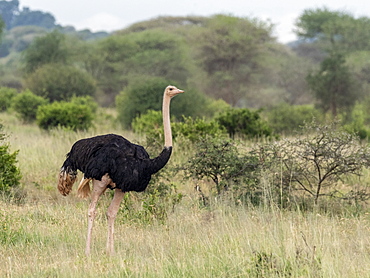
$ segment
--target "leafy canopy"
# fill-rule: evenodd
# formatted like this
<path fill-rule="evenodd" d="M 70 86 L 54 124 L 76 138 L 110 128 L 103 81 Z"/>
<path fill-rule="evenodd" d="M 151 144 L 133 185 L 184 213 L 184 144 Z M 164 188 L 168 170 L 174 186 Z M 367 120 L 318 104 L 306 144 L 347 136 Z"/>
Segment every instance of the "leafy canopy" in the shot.
<path fill-rule="evenodd" d="M 79 69 L 72 66 L 57 64 L 46 64 L 37 69 L 36 71 L 29 75 L 26 81 L 27 87 L 34 92 L 34 93 L 47 99 L 51 102 L 54 101 L 62 101 L 60 100 L 68 101 L 74 96 L 92 96 L 95 94 L 96 88 L 95 82 L 89 74 Z"/>

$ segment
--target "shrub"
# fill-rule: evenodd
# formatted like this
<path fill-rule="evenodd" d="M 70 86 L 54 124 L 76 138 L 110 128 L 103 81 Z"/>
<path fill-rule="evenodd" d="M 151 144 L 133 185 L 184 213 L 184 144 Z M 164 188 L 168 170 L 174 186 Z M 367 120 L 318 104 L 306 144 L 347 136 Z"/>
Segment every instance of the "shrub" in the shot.
<path fill-rule="evenodd" d="M 130 128 L 132 124 L 133 119 L 144 114 L 149 110 L 161 111 L 164 88 L 173 83 L 162 78 L 156 77 L 147 78 L 143 77 L 135 82 L 134 81 L 123 91 L 116 97 L 116 106 L 118 114 L 118 119 L 124 128 Z M 172 101 L 171 106 L 172 116 L 178 119 L 183 115 L 196 117 L 197 116 L 202 116 L 204 112 L 208 113 L 207 106 L 208 105 L 206 97 L 202 94 L 194 90 L 187 91 L 176 98 Z"/>
<path fill-rule="evenodd" d="M 17 90 L 12 88 L 2 87 L 0 87 L 0 112 L 8 110 L 11 106 L 11 104 L 13 97 L 17 94 Z"/>
<path fill-rule="evenodd" d="M 173 138 L 175 141 L 178 136 L 189 139 L 192 143 L 200 140 L 204 137 L 208 135 L 208 136 L 219 137 L 225 134 L 225 130 L 215 121 L 207 121 L 204 119 L 188 117 L 183 117 L 184 122 L 172 122 L 171 127 L 172 125 Z M 164 141 L 162 113 L 159 111 L 150 110 L 145 114 L 138 117 L 133 120 L 132 125 L 134 132 L 145 134 L 147 139 L 147 143 L 149 146 L 156 145 L 161 145 Z"/>
<path fill-rule="evenodd" d="M 0 123 L 0 192 L 7 195 L 11 193 L 11 189 L 18 186 L 20 182 L 21 176 L 20 171 L 16 165 L 17 161 L 16 156 L 17 158 L 18 151 L 14 152 L 15 153 L 10 153 L 9 149 L 9 145 L 4 143 L 5 133 L 4 135 L 1 131 L 3 127 Z"/>
<path fill-rule="evenodd" d="M 15 96 L 12 100 L 12 107 L 21 119 L 26 122 L 31 122 L 35 120 L 36 120 L 36 116 L 38 107 L 47 103 L 48 101 L 45 99 L 32 93 L 31 91 L 27 90 Z"/>
<path fill-rule="evenodd" d="M 224 139 L 215 137 L 207 136 L 198 141 L 195 146 L 196 150 L 195 153 L 183 167 L 186 178 L 194 178 L 200 180 L 207 179 L 212 181 L 217 194 L 219 195 L 224 192 L 230 190 L 239 194 L 242 195 L 251 190 L 251 188 L 256 180 L 255 171 L 258 165 L 256 156 L 252 154 L 241 154 L 234 142 L 229 139 Z"/>
<path fill-rule="evenodd" d="M 340 192 L 335 188 L 339 180 L 346 176 L 351 175 L 360 176 L 364 167 L 370 167 L 370 147 L 366 145 L 361 145 L 358 138 L 355 135 L 336 129 L 334 123 L 327 125 L 319 125 L 315 123 L 311 123 L 303 128 L 303 133 L 293 139 L 287 139 L 264 146 L 260 148 L 260 160 L 262 163 L 262 167 L 272 173 L 280 173 L 280 176 L 275 181 L 276 187 L 285 195 L 289 197 L 292 191 L 297 192 L 302 192 L 312 197 L 314 204 L 318 204 L 318 200 L 321 196 L 340 197 L 347 198 L 358 194 L 352 190 L 345 192 Z M 366 193 L 362 197 L 367 198 Z"/>
<path fill-rule="evenodd" d="M 78 105 L 84 105 L 90 108 L 93 114 L 94 113 L 95 113 L 98 108 L 98 104 L 97 103 L 93 98 L 92 96 L 84 96 L 76 97 L 78 96 L 73 96 L 70 101 L 72 103 L 74 103 Z"/>
<path fill-rule="evenodd" d="M 290 134 L 300 129 L 306 123 L 312 122 L 313 119 L 319 120 L 321 116 L 320 112 L 311 105 L 291 105 L 284 103 L 272 108 L 266 112 L 269 124 L 275 133 L 281 133 Z"/>
<path fill-rule="evenodd" d="M 57 127 L 64 127 L 75 131 L 78 130 L 86 130 L 92 126 L 93 115 L 90 107 L 86 105 L 66 102 L 56 102 L 46 105 L 40 106 L 37 112 L 37 123 L 39 127 L 46 130 Z"/>
<path fill-rule="evenodd" d="M 26 83 L 27 87 L 34 92 L 34 93 L 47 99 L 51 102 L 56 101 L 69 101 L 74 96 L 82 96 L 89 95 L 91 96 L 95 94 L 96 87 L 93 78 L 87 73 L 72 66 L 56 64 L 48 64 L 40 67 L 27 78 Z"/>
<path fill-rule="evenodd" d="M 183 117 L 184 122 L 177 122 L 173 123 L 174 137 L 180 135 L 188 139 L 192 142 L 198 141 L 207 136 L 214 137 L 219 137 L 226 133 L 225 129 L 221 126 L 215 121 L 206 121 L 205 119 L 188 117 Z"/>
<path fill-rule="evenodd" d="M 258 111 L 251 111 L 247 109 L 229 109 L 229 110 L 219 115 L 216 119 L 220 125 L 226 129 L 229 134 L 230 138 L 234 138 L 236 134 L 240 134 L 249 138 L 258 137 L 266 137 L 272 135 L 272 131 L 266 122 L 262 120 Z"/>

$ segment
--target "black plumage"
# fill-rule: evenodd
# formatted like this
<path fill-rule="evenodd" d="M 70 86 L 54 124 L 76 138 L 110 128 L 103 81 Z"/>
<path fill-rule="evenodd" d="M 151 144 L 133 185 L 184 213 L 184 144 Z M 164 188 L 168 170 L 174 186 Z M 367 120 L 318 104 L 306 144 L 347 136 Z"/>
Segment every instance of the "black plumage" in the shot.
<path fill-rule="evenodd" d="M 93 225 L 96 214 L 96 207 L 100 196 L 104 193 L 107 188 L 115 189 L 112 201 L 107 210 L 108 229 L 107 244 L 107 254 L 114 254 L 114 222 L 119 209 L 120 204 L 126 192 L 131 191 L 143 191 L 147 187 L 152 175 L 165 166 L 171 156 L 172 148 L 172 135 L 170 123 L 170 102 L 173 97 L 185 91 L 170 85 L 165 88 L 163 99 L 162 110 L 164 134 L 164 148 L 158 157 L 151 159 L 143 147 L 132 143 L 121 136 L 113 134 L 102 135 L 80 140 L 73 145 L 64 162 L 59 175 L 58 184 L 58 189 L 62 195 L 66 196 L 70 193 L 77 178 L 77 169 L 84 173 L 84 177 L 79 184 L 77 191 L 77 195 L 83 198 L 88 197 L 91 191 L 91 199 L 88 211 L 88 229 L 85 253 L 89 256 L 91 249 L 91 242 Z M 93 188 L 92 193 L 89 184 L 92 180 Z"/>
<path fill-rule="evenodd" d="M 165 147 L 158 157 L 151 159 L 146 151 L 142 146 L 132 143 L 120 135 L 111 134 L 107 134 L 79 140 L 72 147 L 62 167 L 61 172 L 66 172 L 67 175 L 75 176 L 78 170 L 84 173 L 84 178 L 100 180 L 104 175 L 108 174 L 114 184 L 111 188 L 120 188 L 123 192 L 134 191 L 139 192 L 145 190 L 151 178 L 151 175 L 156 173 L 165 166 L 169 159 L 172 151 L 172 147 Z"/>

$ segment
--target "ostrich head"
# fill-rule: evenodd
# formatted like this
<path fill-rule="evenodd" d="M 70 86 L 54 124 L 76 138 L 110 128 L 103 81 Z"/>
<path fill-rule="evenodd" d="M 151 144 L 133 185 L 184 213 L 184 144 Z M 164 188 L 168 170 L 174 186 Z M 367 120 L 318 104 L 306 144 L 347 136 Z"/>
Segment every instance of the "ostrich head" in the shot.
<path fill-rule="evenodd" d="M 178 94 L 183 93 L 184 91 L 177 88 L 177 87 L 170 85 L 166 87 L 165 91 L 165 95 L 169 96 L 171 98 Z"/>

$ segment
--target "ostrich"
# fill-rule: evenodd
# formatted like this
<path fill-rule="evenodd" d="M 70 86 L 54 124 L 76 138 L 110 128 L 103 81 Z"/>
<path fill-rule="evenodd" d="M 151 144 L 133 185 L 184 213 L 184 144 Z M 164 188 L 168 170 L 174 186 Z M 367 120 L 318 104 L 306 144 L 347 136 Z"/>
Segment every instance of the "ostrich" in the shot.
<path fill-rule="evenodd" d="M 89 255 L 90 251 L 92 231 L 94 219 L 96 215 L 96 206 L 100 196 L 104 193 L 107 188 L 114 189 L 114 195 L 111 203 L 107 211 L 108 228 L 107 247 L 107 254 L 114 254 L 114 222 L 121 202 L 126 192 L 133 191 L 141 192 L 145 190 L 152 176 L 167 164 L 172 151 L 172 136 L 170 122 L 170 102 L 171 98 L 180 93 L 185 92 L 173 86 L 167 86 L 164 92 L 162 110 L 165 143 L 162 152 L 156 157 L 151 160 L 144 147 L 132 143 L 120 135 L 110 134 L 97 136 L 80 140 L 74 143 L 63 164 L 60 171 L 58 185 L 58 189 L 62 195 L 67 196 L 70 192 L 77 177 L 77 169 L 84 173 L 84 175 L 78 187 L 78 196 L 85 199 L 90 193 L 90 187 L 89 182 L 92 181 L 93 187 L 91 195 L 91 201 L 88 210 L 88 227 L 85 254 Z"/>

